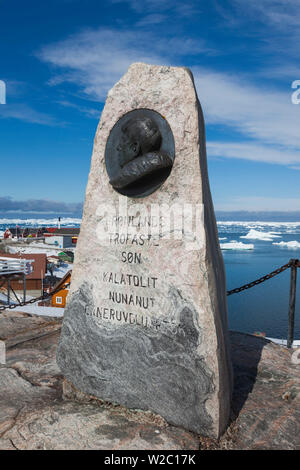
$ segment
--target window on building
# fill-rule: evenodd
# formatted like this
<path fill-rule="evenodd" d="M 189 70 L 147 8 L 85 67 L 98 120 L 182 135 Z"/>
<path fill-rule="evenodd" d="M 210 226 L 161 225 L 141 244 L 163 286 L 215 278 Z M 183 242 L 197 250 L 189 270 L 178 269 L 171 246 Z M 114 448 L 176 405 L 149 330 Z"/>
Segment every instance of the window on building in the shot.
<path fill-rule="evenodd" d="M 62 304 L 62 297 L 56 297 L 56 303 L 58 304 Z"/>

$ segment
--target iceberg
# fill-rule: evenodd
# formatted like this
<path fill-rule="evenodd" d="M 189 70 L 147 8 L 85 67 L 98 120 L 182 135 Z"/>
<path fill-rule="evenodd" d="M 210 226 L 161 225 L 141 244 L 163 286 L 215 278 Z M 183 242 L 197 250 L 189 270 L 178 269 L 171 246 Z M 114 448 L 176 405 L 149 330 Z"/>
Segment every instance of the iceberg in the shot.
<path fill-rule="evenodd" d="M 58 222 L 58 218 L 47 219 L 45 218 L 33 218 L 29 219 L 13 218 L 0 218 L 0 225 L 15 225 L 17 224 L 21 226 L 31 225 L 36 226 L 57 226 Z M 65 226 L 69 225 L 73 226 L 76 225 L 80 225 L 81 221 L 81 218 L 62 217 L 60 223 L 61 226 Z"/>
<path fill-rule="evenodd" d="M 276 222 L 266 221 L 268 222 L 260 221 L 217 221 L 217 225 L 220 226 L 238 226 L 245 227 L 250 229 L 253 228 L 274 227 L 281 228 L 279 227 L 284 227 L 295 228 L 300 226 L 300 221 L 288 222 Z"/>
<path fill-rule="evenodd" d="M 299 242 L 295 240 L 294 241 L 284 242 L 285 241 L 278 242 L 274 242 L 271 244 L 276 245 L 282 247 L 284 247 L 290 249 L 300 249 L 300 242 Z"/>
<path fill-rule="evenodd" d="M 258 240 L 269 241 L 273 241 L 274 238 L 281 238 L 281 236 L 276 232 L 270 231 L 272 232 L 262 232 L 251 228 L 247 235 L 242 236 L 239 238 L 248 239 Z"/>
<path fill-rule="evenodd" d="M 241 242 L 231 241 L 232 242 L 225 243 L 221 243 L 220 245 L 222 250 L 253 250 L 254 248 L 254 244 L 246 244 Z"/>

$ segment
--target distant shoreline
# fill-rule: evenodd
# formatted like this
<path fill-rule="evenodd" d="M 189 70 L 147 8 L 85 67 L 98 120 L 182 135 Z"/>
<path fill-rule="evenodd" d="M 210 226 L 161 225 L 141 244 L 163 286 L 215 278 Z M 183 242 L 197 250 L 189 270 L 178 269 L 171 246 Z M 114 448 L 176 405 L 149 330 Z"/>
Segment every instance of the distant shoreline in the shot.
<path fill-rule="evenodd" d="M 247 211 L 221 211 L 217 210 L 215 211 L 217 222 L 220 223 L 224 222 L 229 223 L 295 223 L 300 222 L 300 211 Z M 56 225 L 60 216 L 62 225 L 71 224 L 79 226 L 82 218 L 82 213 L 58 213 L 40 212 L 0 211 L 0 225 L 9 224 L 29 224 L 37 223 L 40 225 Z"/>

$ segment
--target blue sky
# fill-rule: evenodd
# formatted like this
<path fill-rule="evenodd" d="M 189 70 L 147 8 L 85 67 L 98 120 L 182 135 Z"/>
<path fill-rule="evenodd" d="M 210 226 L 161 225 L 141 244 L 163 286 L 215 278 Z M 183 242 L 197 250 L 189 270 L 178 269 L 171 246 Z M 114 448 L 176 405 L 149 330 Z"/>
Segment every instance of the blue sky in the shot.
<path fill-rule="evenodd" d="M 216 210 L 232 211 L 239 210 L 300 211 L 300 105 L 291 104 L 292 82 L 299 79 L 300 0 L 188 0 L 184 2 L 175 0 L 86 0 L 10 1 L 0 0 L 0 77 L 7 85 L 7 104 L 0 104 L 0 165 L 1 177 L 0 210 L 76 210 L 83 199 L 89 171 L 94 135 L 107 92 L 134 61 L 190 67 L 193 72 L 198 94 L 205 115 L 210 183 Z"/>

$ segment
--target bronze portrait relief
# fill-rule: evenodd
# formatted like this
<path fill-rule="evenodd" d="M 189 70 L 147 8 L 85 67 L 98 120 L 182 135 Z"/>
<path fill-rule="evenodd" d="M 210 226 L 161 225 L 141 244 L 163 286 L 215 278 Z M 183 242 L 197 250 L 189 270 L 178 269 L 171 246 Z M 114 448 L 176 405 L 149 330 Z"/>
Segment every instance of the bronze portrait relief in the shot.
<path fill-rule="evenodd" d="M 174 138 L 170 127 L 165 118 L 155 111 L 147 109 L 137 109 L 122 116 L 112 129 L 106 144 L 105 157 L 106 167 L 110 183 L 115 190 L 124 195 L 131 197 L 143 197 L 152 193 L 166 180 L 170 173 L 173 165 L 175 154 L 175 149 Z"/>

